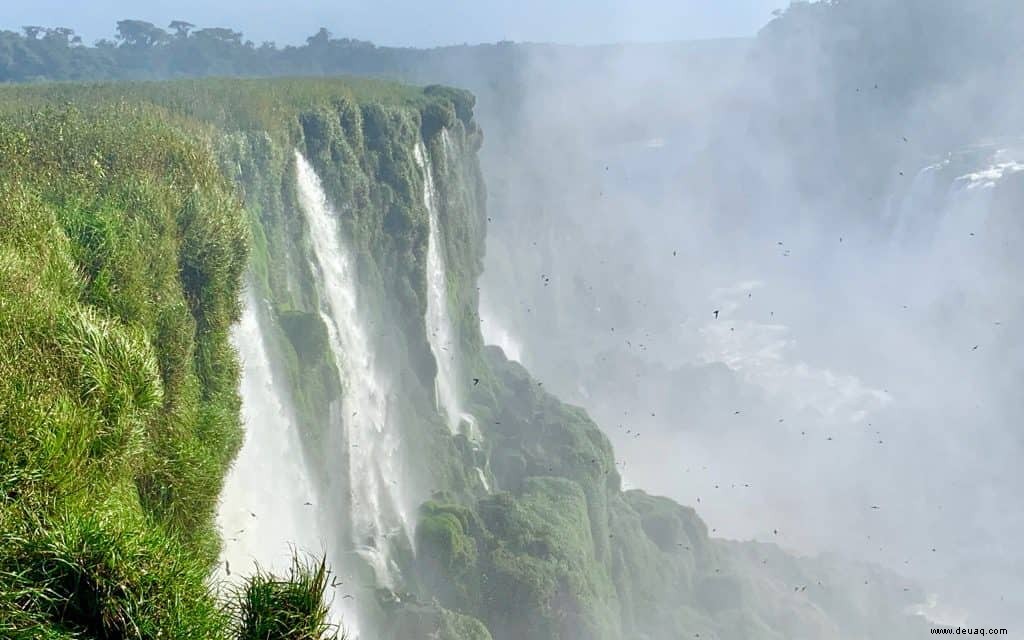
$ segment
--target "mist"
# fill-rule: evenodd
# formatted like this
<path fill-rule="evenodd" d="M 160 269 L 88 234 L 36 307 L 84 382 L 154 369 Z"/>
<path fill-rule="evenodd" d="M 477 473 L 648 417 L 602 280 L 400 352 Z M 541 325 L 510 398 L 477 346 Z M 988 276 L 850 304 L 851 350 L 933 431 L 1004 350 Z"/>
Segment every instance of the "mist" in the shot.
<path fill-rule="evenodd" d="M 159 3 L 122 0 L 99 0 L 85 4 L 45 0 L 31 3 L 9 2 L 0 8 L 0 23 L 9 29 L 38 24 L 74 27 L 89 42 L 111 37 L 112 24 L 126 18 L 150 21 L 161 26 L 182 18 L 200 24 L 233 28 L 243 31 L 255 44 L 271 41 L 284 45 L 301 44 L 322 26 L 351 37 L 395 47 L 432 47 L 465 43 L 493 42 L 502 40 L 572 44 L 665 41 L 754 34 L 772 10 L 780 6 L 776 0 L 736 0 L 712 6 L 698 0 L 625 2 L 618 0 L 595 3 L 573 0 L 550 2 L 531 0 L 514 5 L 500 2 L 452 2 L 442 5 L 405 0 L 371 3 L 360 0 L 300 0 L 286 4 L 275 0 L 227 0 L 215 3 L 186 0 L 163 6 Z"/>
<path fill-rule="evenodd" d="M 800 5 L 764 28 L 756 39 L 582 52 L 570 49 L 532 49 L 520 68 L 521 109 L 508 136 L 486 118 L 499 107 L 480 91 L 480 115 L 490 136 L 484 154 L 492 217 L 482 295 L 484 336 L 509 350 L 558 394 L 587 409 L 612 438 L 626 484 L 671 497 L 697 509 L 717 537 L 775 542 L 797 554 L 837 553 L 887 567 L 933 594 L 920 610 L 936 623 L 1017 626 L 1024 606 L 1024 558 L 1017 545 L 1024 531 L 1020 511 L 1020 346 L 1013 336 L 1022 311 L 1017 250 L 1024 161 L 1016 88 L 1022 69 L 1012 55 L 1024 9 L 1007 3 L 872 2 Z"/>
<path fill-rule="evenodd" d="M 825 0 L 772 9 L 761 2 L 540 3 L 443 7 L 402 2 L 180 5 L 181 16 L 106 1 L 70 29 L 53 25 L 53 4 L 0 9 L 0 22 L 51 25 L 0 31 L 0 80 L 3 86 L 0 187 L 35 190 L 5 203 L 37 222 L 24 237 L 0 233 L 1 249 L 28 256 L 57 236 L 67 240 L 53 296 L 105 339 L 139 322 L 139 344 L 170 363 L 188 362 L 188 416 L 147 406 L 135 413 L 141 445 L 86 498 L 58 503 L 85 522 L 115 485 L 110 522 L 168 534 L 167 568 L 185 558 L 190 572 L 164 576 L 166 584 L 196 587 L 189 606 L 226 639 L 243 627 L 229 599 L 251 587 L 300 585 L 315 627 L 381 640 L 660 640 L 664 638 L 901 638 L 930 626 L 1019 630 L 1024 609 L 1022 458 L 1024 269 L 1024 6 L 1015 0 Z M 107 361 L 70 340 L 42 305 L 4 334 L 41 388 L 67 370 L 69 433 L 105 415 L 75 358 Z M 19 546 L 0 544 L 0 608 L 50 629 L 66 623 L 45 582 L 24 586 Z M 130 251 L 91 258 L 109 243 L 90 224 L 134 218 L 151 185 L 165 185 L 167 210 L 144 225 L 110 230 Z M 84 445 L 10 477 L 19 484 L 76 466 Z M 0 539 L 45 538 L 61 528 L 36 526 L 29 501 Z M 180 295 L 171 328 L 147 323 L 168 286 Z M 20 470 L 33 439 L 16 432 L 1 462 Z M 24 336 L 65 349 L 55 359 L 35 358 Z M 25 409 L 34 438 L 44 442 L 50 423 Z M 97 628 L 120 630 L 126 619 L 96 614 Z M 102 19 L 118 36 L 88 45 Z M 161 268 L 143 274 L 143 257 L 158 248 Z M 176 389 L 154 363 L 147 380 Z M 106 202 L 108 177 L 125 192 Z M 24 275 L 51 268 L 24 260 Z M 100 257 L 119 268 L 96 275 Z M 268 617 L 288 612 L 269 600 Z"/>

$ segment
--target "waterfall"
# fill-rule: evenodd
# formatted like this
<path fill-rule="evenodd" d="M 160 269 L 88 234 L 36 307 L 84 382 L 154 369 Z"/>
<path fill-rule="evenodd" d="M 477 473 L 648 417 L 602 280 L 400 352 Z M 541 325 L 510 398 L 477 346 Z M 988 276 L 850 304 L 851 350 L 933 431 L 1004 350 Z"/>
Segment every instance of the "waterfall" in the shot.
<path fill-rule="evenodd" d="M 479 311 L 481 333 L 486 344 L 498 346 L 509 360 L 523 363 L 523 347 L 519 340 L 501 323 L 496 314 L 490 313 L 484 299 L 482 298 Z"/>
<path fill-rule="evenodd" d="M 1006 178 L 1024 170 L 1024 149 L 1012 146 L 1006 148 L 983 146 L 951 153 L 940 162 L 927 166 L 916 175 L 909 191 L 898 210 L 893 238 L 903 247 L 915 241 L 946 250 L 971 233 L 980 233 L 985 226 L 995 188 Z"/>
<path fill-rule="evenodd" d="M 1024 148 L 1018 143 L 1009 146 L 983 145 L 951 153 L 942 161 L 925 168 L 918 174 L 898 210 L 892 242 L 892 251 L 905 261 L 905 273 L 913 284 L 914 298 L 905 304 L 930 305 L 953 289 L 964 292 L 976 299 L 999 300 L 999 288 L 1008 284 L 1002 278 L 1004 271 L 997 264 L 996 250 L 1006 243 L 1006 226 L 991 220 L 997 190 L 1003 182 L 1024 171 Z M 934 274 L 942 274 L 940 290 L 931 290 L 924 284 L 937 282 Z"/>
<path fill-rule="evenodd" d="M 279 394 L 280 385 L 273 372 L 261 325 L 256 297 L 250 292 L 246 297 L 243 315 L 233 334 L 233 341 L 243 364 L 241 385 L 245 442 L 225 482 L 217 519 L 224 543 L 220 573 L 231 580 L 252 573 L 255 563 L 265 570 L 283 573 L 290 567 L 292 546 L 300 553 L 323 554 L 326 541 L 317 519 L 318 498 L 302 448 L 296 422 L 286 399 Z"/>
<path fill-rule="evenodd" d="M 400 435 L 389 414 L 389 385 L 375 357 L 358 297 L 354 260 L 343 243 L 337 214 L 330 205 L 319 178 L 307 160 L 296 150 L 298 199 L 309 226 L 315 283 L 320 300 L 320 314 L 327 328 L 329 343 L 343 381 L 342 401 L 329 420 L 327 451 L 338 451 L 338 463 L 328 482 L 330 495 L 347 506 L 347 513 L 342 514 L 349 528 L 347 544 L 365 566 L 373 570 L 377 584 L 390 588 L 394 586 L 395 567 L 391 557 L 392 542 L 404 541 L 410 544 L 409 507 L 402 493 L 403 467 L 400 456 Z M 350 565 L 351 555 L 339 561 L 346 572 L 360 571 L 361 567 Z"/>
<path fill-rule="evenodd" d="M 466 423 L 472 438 L 475 431 L 475 420 L 464 412 L 459 390 L 458 344 L 449 314 L 447 276 L 443 241 L 438 213 L 439 207 L 430 158 L 423 145 L 419 142 L 414 149 L 414 157 L 424 176 L 423 197 L 429 218 L 429 230 L 427 254 L 427 308 L 426 325 L 430 347 L 437 363 L 438 370 L 435 386 L 438 406 L 445 416 L 451 432 L 457 432 L 461 423 Z M 447 130 L 443 131 L 446 153 L 448 147 Z"/>

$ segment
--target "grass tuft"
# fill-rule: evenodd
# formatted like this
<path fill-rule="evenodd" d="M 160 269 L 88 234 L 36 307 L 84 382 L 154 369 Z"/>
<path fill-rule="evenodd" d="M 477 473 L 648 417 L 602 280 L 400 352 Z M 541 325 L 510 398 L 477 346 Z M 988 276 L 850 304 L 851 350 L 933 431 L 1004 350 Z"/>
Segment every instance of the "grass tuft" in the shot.
<path fill-rule="evenodd" d="M 287 577 L 280 577 L 259 569 L 234 594 L 232 611 L 237 627 L 237 639 L 242 640 L 345 640 L 346 634 L 329 620 L 330 603 L 325 596 L 330 574 L 323 558 L 304 560 L 295 555 Z"/>

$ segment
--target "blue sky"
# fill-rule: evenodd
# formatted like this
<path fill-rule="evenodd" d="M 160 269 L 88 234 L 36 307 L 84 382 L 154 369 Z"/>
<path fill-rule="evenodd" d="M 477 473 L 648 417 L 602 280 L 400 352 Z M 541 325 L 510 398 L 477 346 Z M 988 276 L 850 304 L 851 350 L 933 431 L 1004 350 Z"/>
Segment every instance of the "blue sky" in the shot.
<path fill-rule="evenodd" d="M 172 19 L 183 19 L 204 26 L 229 26 L 243 31 L 256 43 L 269 39 L 282 43 L 298 43 L 323 25 L 337 35 L 375 41 L 379 44 L 421 46 L 510 40 L 585 43 L 624 41 L 656 41 L 752 35 L 770 18 L 770 11 L 788 4 L 788 0 L 337 0 L 177 0 L 172 2 L 137 0 L 0 0 L 0 28 L 17 29 L 24 25 L 72 26 L 88 41 L 111 36 L 117 19 L 128 17 L 148 20 L 164 27 Z"/>

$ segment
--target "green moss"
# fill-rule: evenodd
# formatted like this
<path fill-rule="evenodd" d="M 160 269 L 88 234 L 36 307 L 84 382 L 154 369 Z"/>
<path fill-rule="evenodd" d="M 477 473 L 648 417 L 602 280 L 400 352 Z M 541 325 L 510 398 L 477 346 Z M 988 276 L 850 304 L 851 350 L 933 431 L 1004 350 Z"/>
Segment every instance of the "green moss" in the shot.
<path fill-rule="evenodd" d="M 427 557 L 436 562 L 447 572 L 452 573 L 471 570 L 477 559 L 476 542 L 468 535 L 468 531 L 479 527 L 474 527 L 472 521 L 472 512 L 466 508 L 455 505 L 440 506 L 434 503 L 426 503 L 421 509 L 421 517 L 416 530 L 417 547 L 425 549 Z"/>
<path fill-rule="evenodd" d="M 206 578 L 219 549 L 212 519 L 224 472 L 240 444 L 238 365 L 228 339 L 250 246 L 249 274 L 272 359 L 281 366 L 308 450 L 323 472 L 338 454 L 321 445 L 344 385 L 344 368 L 328 349 L 305 220 L 296 195 L 294 150 L 304 152 L 318 172 L 356 263 L 360 311 L 367 317 L 375 356 L 397 392 L 389 405 L 407 450 L 416 453 L 405 485 L 435 496 L 420 509 L 415 548 L 398 548 L 401 584 L 379 593 L 382 638 L 433 637 L 466 640 L 709 637 L 732 639 L 835 635 L 836 621 L 872 638 L 897 629 L 907 597 L 900 583 L 829 562 L 792 558 L 772 546 L 715 542 L 693 510 L 638 491 L 623 492 L 609 441 L 583 410 L 560 403 L 520 366 L 481 344 L 476 283 L 483 266 L 486 197 L 475 156 L 481 142 L 470 94 L 442 87 L 408 88 L 370 80 L 216 81 L 0 88 L 0 454 L 0 636 L 16 638 L 118 637 L 318 637 L 332 633 L 322 623 L 325 567 L 298 565 L 288 577 L 257 573 L 225 612 L 208 591 Z M 451 315 L 464 371 L 462 389 L 485 437 L 480 444 L 450 434 L 434 405 L 435 364 L 425 329 L 428 218 L 414 149 L 421 143 L 428 153 L 437 191 Z M 808 591 L 809 607 L 795 600 L 789 585 L 817 580 L 857 587 L 847 600 L 828 590 Z M 885 588 L 858 591 L 861 581 Z M 51 106 L 72 99 L 78 109 Z"/>
<path fill-rule="evenodd" d="M 431 85 L 424 88 L 424 94 L 433 97 L 443 98 L 445 102 L 451 104 L 453 111 L 464 125 L 468 127 L 473 126 L 473 112 L 475 105 L 475 96 L 471 93 L 464 90 L 438 85 Z M 449 123 L 448 127 L 453 126 Z"/>
<path fill-rule="evenodd" d="M 477 539 L 471 534 L 481 535 L 481 527 L 475 520 L 475 516 L 469 509 L 456 505 L 428 502 L 421 507 L 419 521 L 415 530 L 417 554 L 416 575 L 423 593 L 429 593 L 443 605 L 467 607 L 467 603 L 479 603 L 479 576 Z"/>
<path fill-rule="evenodd" d="M 448 129 L 454 126 L 457 118 L 455 108 L 449 103 L 434 103 L 429 105 L 423 110 L 421 131 L 423 138 L 428 140 L 433 138 L 439 134 L 443 129 Z"/>
<path fill-rule="evenodd" d="M 394 614 L 390 631 L 383 637 L 393 640 L 404 640 L 408 638 L 428 638 L 440 640 L 492 640 L 492 636 L 484 625 L 477 619 L 441 608 L 412 605 L 403 608 Z"/>
<path fill-rule="evenodd" d="M 610 578 L 594 553 L 597 548 L 592 538 L 586 498 L 580 486 L 570 480 L 555 478 L 529 478 L 514 500 L 485 500 L 478 507 L 489 531 L 498 542 L 492 554 L 485 594 L 493 606 L 498 603 L 490 618 L 493 630 L 500 629 L 502 637 L 598 638 L 615 637 L 619 628 Z"/>
<path fill-rule="evenodd" d="M 329 349 L 327 331 L 318 314 L 298 311 L 280 311 L 277 317 L 297 356 L 305 362 L 315 361 L 323 356 Z"/>
<path fill-rule="evenodd" d="M 417 531 L 421 586 L 447 607 L 481 618 L 496 637 L 565 638 L 615 638 L 614 594 L 610 578 L 595 559 L 585 495 L 578 485 L 568 480 L 555 478 L 530 478 L 518 494 L 498 494 L 483 499 L 472 509 L 463 506 L 428 503 L 423 506 Z"/>
<path fill-rule="evenodd" d="M 692 508 L 682 506 L 667 498 L 649 495 L 641 491 L 633 490 L 623 493 L 626 502 L 639 517 L 645 535 L 663 552 L 670 553 L 678 551 L 680 547 L 689 547 L 702 553 L 707 550 L 708 528 Z"/>

